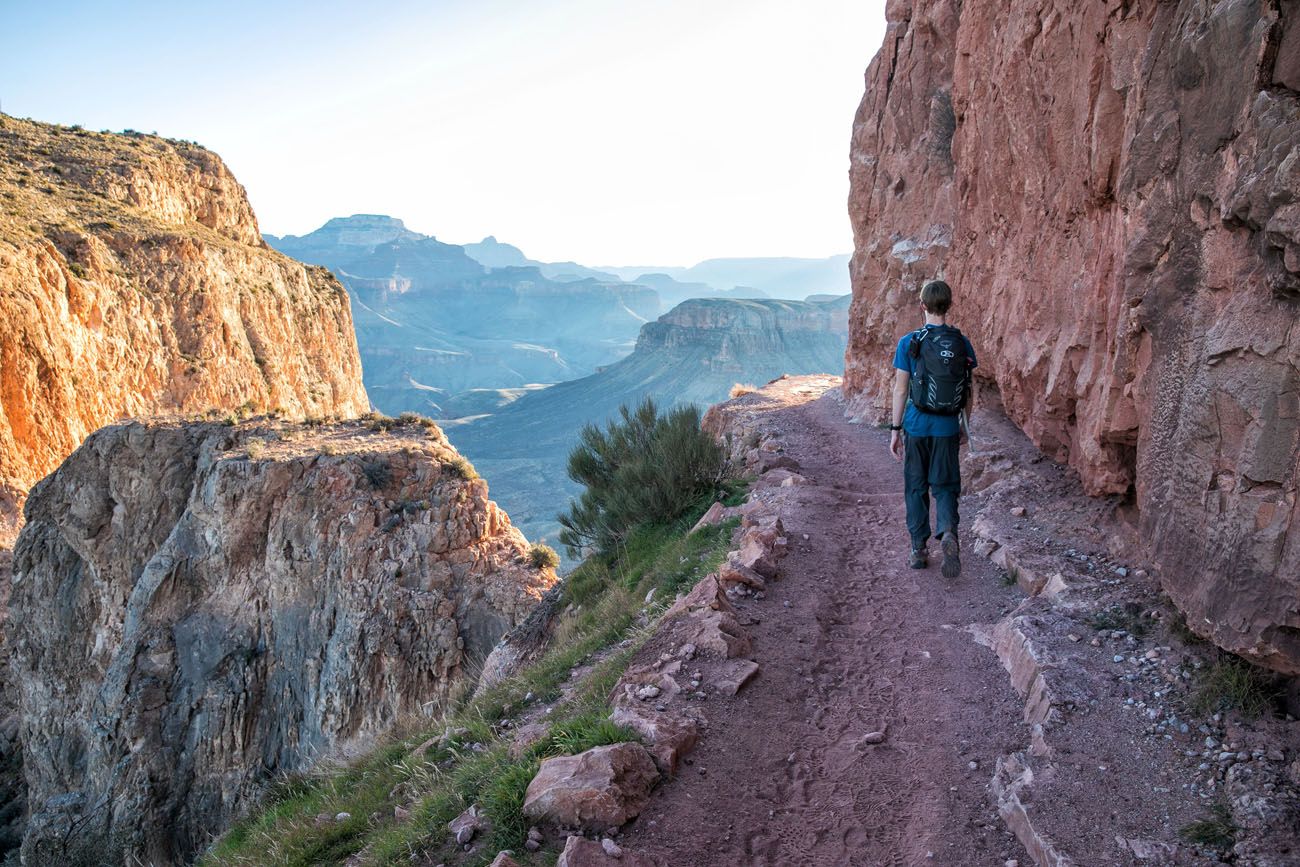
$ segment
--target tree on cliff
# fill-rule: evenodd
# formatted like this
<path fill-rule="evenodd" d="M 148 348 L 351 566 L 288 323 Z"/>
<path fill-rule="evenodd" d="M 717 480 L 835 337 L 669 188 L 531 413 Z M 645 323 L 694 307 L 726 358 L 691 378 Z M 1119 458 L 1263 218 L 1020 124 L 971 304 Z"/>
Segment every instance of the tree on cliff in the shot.
<path fill-rule="evenodd" d="M 621 405 L 618 416 L 603 429 L 591 424 L 583 427 L 578 444 L 568 458 L 568 475 L 587 489 L 558 520 L 563 527 L 559 539 L 575 558 L 586 548 L 609 554 L 640 525 L 674 521 L 696 502 L 716 489 L 724 466 L 722 449 L 700 428 L 700 410 L 693 406 L 680 407 L 661 415 L 654 401 L 646 398 L 634 411 Z"/>

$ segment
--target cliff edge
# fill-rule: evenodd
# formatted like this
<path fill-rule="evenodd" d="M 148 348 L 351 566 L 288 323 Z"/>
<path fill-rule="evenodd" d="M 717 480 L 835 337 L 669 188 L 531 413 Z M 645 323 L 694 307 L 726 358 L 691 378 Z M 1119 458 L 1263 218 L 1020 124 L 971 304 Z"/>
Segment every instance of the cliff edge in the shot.
<path fill-rule="evenodd" d="M 263 419 L 233 426 L 217 423 L 127 423 L 101 429 L 33 490 L 14 556 L 8 646 L 21 708 L 20 732 L 31 815 L 22 846 L 24 864 L 78 863 L 84 853 L 156 864 L 188 862 L 274 778 L 310 767 L 323 756 L 367 745 L 405 716 L 437 712 L 471 683 L 497 639 L 520 621 L 556 579 L 553 570 L 529 564 L 524 537 L 488 497 L 487 487 L 430 422 L 376 420 L 313 428 Z"/>
<path fill-rule="evenodd" d="M 1300 7 L 1271 0 L 1070 3 L 1054 0 L 1014 3 L 1007 12 L 950 0 L 893 0 L 884 44 L 867 72 L 867 90 L 853 127 L 850 205 L 856 244 L 845 389 L 856 413 L 881 414 L 893 343 L 917 321 L 916 292 L 925 280 L 941 275 L 957 289 L 956 323 L 976 342 L 982 383 L 1041 450 L 1076 469 L 1089 493 L 1132 496 L 1163 583 L 1194 630 L 1228 649 L 1282 672 L 1300 674 L 1300 546 L 1291 530 L 1297 516 L 1297 450 L 1300 438 L 1300 123 Z"/>
<path fill-rule="evenodd" d="M 0 546 L 13 543 L 27 490 L 55 468 L 93 431 L 122 417 L 236 408 L 279 409 L 296 416 L 359 415 L 368 409 L 347 293 L 327 271 L 295 262 L 265 246 L 244 190 L 217 156 L 198 145 L 132 133 L 116 135 L 0 117 L 0 351 Z"/>

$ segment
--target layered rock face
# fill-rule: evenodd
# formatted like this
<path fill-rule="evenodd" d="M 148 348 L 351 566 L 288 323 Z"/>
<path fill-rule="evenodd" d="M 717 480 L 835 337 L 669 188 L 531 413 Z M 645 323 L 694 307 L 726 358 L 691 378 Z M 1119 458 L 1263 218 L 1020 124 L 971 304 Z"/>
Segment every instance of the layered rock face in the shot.
<path fill-rule="evenodd" d="M 855 230 L 854 291 L 845 387 L 859 413 L 882 412 L 893 341 L 919 323 L 915 294 L 924 280 L 943 275 L 957 290 L 953 320 L 975 340 L 983 383 L 996 389 L 1009 414 L 1044 451 L 1076 468 L 1091 494 L 1132 493 L 1165 586 L 1195 629 L 1224 647 L 1281 671 L 1300 674 L 1300 547 L 1294 540 L 1300 410 L 1300 333 L 1295 330 L 1300 293 L 1300 8 L 1267 0 L 1069 3 L 1056 0 L 1014 3 L 1009 11 L 948 0 L 894 0 L 885 43 L 867 73 L 867 91 L 853 128 L 850 210 Z"/>
<path fill-rule="evenodd" d="M 358 415 L 368 409 L 347 294 L 327 270 L 303 266 L 265 247 L 243 189 L 216 155 L 196 145 L 149 136 L 102 134 L 0 117 L 0 358 L 0 545 L 13 543 L 26 490 L 61 463 L 91 431 L 124 416 L 226 410 L 245 405 L 303 415 Z"/>
<path fill-rule="evenodd" d="M 182 862 L 197 853 L 271 777 L 306 768 L 323 755 L 369 741 L 406 713 L 433 712 L 468 685 L 498 638 L 523 619 L 556 576 L 527 564 L 527 543 L 437 428 L 412 425 L 374 433 L 361 422 L 319 428 L 262 421 L 233 426 L 211 423 L 116 425 L 97 432 L 31 494 L 15 555 L 9 626 L 14 682 L 21 689 L 22 739 L 32 815 L 22 847 L 25 864 L 72 863 L 80 852 L 157 864 Z"/>

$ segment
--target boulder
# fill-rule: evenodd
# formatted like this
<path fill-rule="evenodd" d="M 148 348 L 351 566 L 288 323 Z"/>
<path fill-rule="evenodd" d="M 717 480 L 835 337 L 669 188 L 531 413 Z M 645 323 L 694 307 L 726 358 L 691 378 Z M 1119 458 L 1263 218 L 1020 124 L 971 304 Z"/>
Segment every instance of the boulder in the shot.
<path fill-rule="evenodd" d="M 709 575 L 696 584 L 690 593 L 674 604 L 665 615 L 664 622 L 679 621 L 675 626 L 677 639 L 693 646 L 698 650 L 708 651 L 728 658 L 741 656 L 749 652 L 751 641 L 749 635 L 737 621 L 734 608 L 727 600 L 717 576 Z"/>
<path fill-rule="evenodd" d="M 692 709 L 659 711 L 651 704 L 620 697 L 615 703 L 610 718 L 615 723 L 626 726 L 637 732 L 644 740 L 647 748 L 661 773 L 668 776 L 675 774 L 680 759 L 694 748 L 700 737 L 701 722 L 697 711 L 693 713 Z"/>
<path fill-rule="evenodd" d="M 577 755 L 546 759 L 526 791 L 523 813 L 530 818 L 567 827 L 599 831 L 620 826 L 639 814 L 644 807 L 660 774 L 650 754 L 638 743 L 620 743 L 591 749 Z"/>

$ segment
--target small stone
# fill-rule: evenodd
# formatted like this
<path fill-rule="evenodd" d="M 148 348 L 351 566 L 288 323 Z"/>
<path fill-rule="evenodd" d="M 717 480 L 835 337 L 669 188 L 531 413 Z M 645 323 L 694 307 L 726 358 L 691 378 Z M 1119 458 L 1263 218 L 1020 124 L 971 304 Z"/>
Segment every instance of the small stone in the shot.
<path fill-rule="evenodd" d="M 347 812 L 340 812 L 335 815 L 334 820 L 337 822 L 343 822 L 348 820 L 351 818 L 351 814 Z"/>
<path fill-rule="evenodd" d="M 611 839 L 606 837 L 601 840 L 601 846 L 605 853 L 611 857 L 617 859 L 622 857 L 624 851 Z"/>
<path fill-rule="evenodd" d="M 811 538 L 810 537 L 809 534 L 805 533 L 801 535 L 802 540 L 807 541 Z"/>
<path fill-rule="evenodd" d="M 637 698 L 643 701 L 651 700 L 658 697 L 661 693 L 661 689 L 657 685 L 651 684 L 646 684 L 637 689 L 636 694 Z"/>
<path fill-rule="evenodd" d="M 1125 658 L 1123 655 L 1117 654 L 1113 656 L 1113 662 L 1120 663 L 1124 662 Z"/>
<path fill-rule="evenodd" d="M 409 810 L 399 805 L 395 805 L 393 809 L 393 816 L 396 821 L 405 821 L 409 819 L 411 814 Z"/>
<path fill-rule="evenodd" d="M 544 836 L 537 826 L 531 826 L 528 831 L 527 836 L 529 840 L 538 841 L 544 840 Z"/>
<path fill-rule="evenodd" d="M 1017 506 L 1010 509 L 1010 514 L 1014 517 L 1024 517 L 1027 513 L 1027 509 L 1023 506 Z"/>
<path fill-rule="evenodd" d="M 455 837 L 457 844 L 463 846 L 469 843 L 473 838 L 475 834 L 475 828 L 466 826 L 459 829 L 456 833 Z"/>
<path fill-rule="evenodd" d="M 971 770 L 977 770 L 979 767 L 978 761 L 972 760 L 968 762 L 968 768 Z"/>
<path fill-rule="evenodd" d="M 524 845 L 527 850 L 531 852 L 535 852 L 541 848 L 541 844 L 538 840 L 528 839 Z"/>

